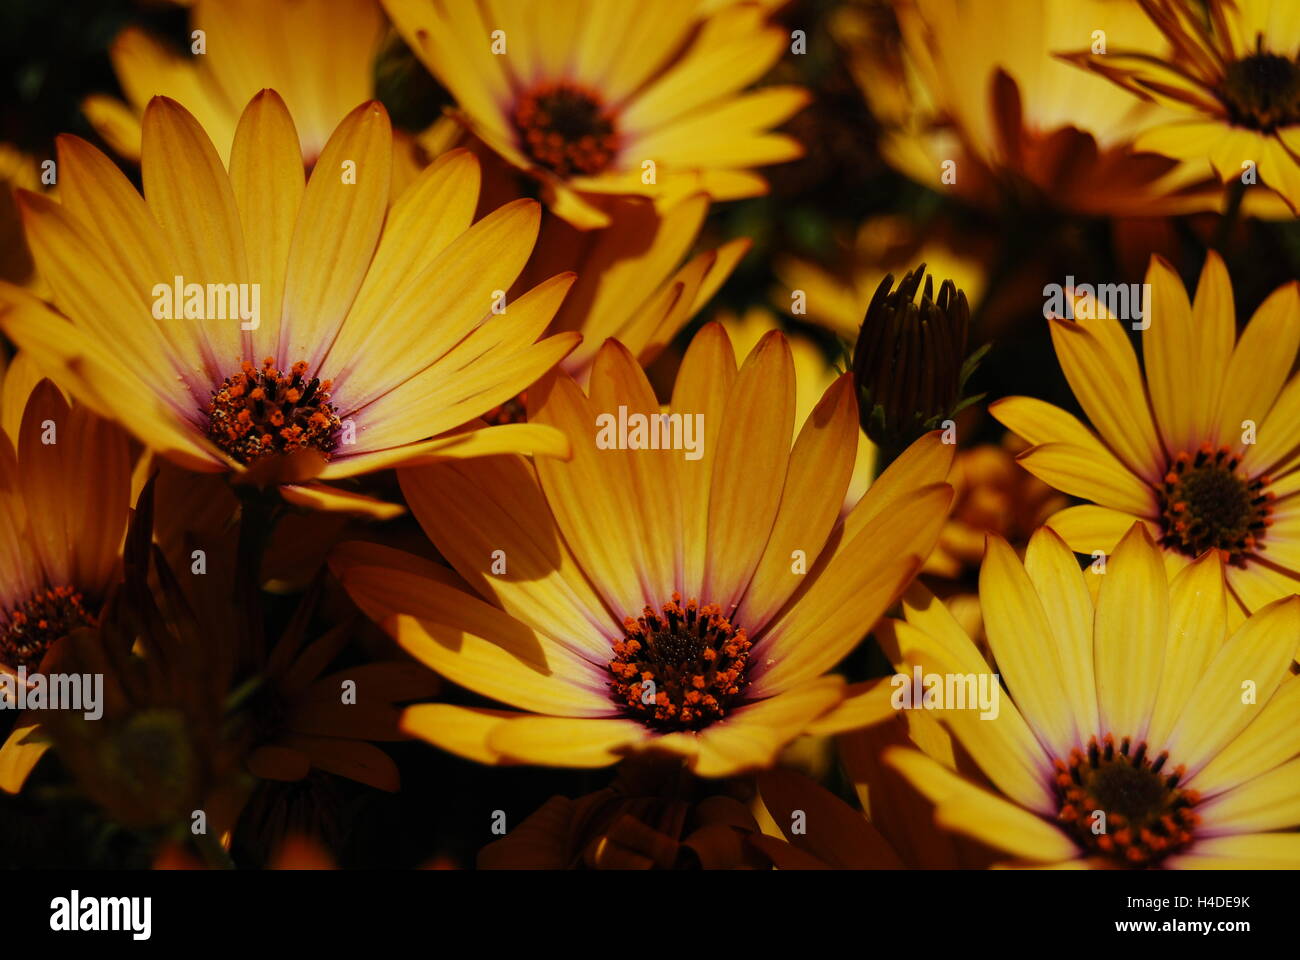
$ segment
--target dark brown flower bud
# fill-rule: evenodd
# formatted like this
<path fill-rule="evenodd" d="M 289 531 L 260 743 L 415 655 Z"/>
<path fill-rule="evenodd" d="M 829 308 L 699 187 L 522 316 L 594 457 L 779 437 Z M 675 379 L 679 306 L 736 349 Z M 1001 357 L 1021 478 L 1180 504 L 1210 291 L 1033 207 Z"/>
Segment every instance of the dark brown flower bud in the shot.
<path fill-rule="evenodd" d="M 980 398 L 962 396 L 967 381 L 988 345 L 967 357 L 970 312 L 966 297 L 950 280 L 944 280 L 935 299 L 932 276 L 927 276 L 923 263 L 893 288 L 893 274 L 885 276 L 869 304 L 853 353 L 853 376 L 858 393 L 861 427 L 876 444 L 888 449 L 900 449 Z"/>

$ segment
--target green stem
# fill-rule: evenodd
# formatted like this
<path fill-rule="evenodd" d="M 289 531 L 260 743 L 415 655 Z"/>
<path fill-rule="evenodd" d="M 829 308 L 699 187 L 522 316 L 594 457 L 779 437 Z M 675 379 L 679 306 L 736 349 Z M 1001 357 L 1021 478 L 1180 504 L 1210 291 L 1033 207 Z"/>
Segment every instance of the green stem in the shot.
<path fill-rule="evenodd" d="M 279 515 L 280 505 L 276 497 L 255 489 L 244 489 L 239 492 L 241 502 L 233 605 L 239 622 L 247 629 L 251 653 L 260 659 L 263 654 L 263 635 L 260 627 L 261 613 L 259 599 L 261 587 L 261 566 L 263 557 Z"/>
<path fill-rule="evenodd" d="M 278 505 L 272 497 L 259 490 L 246 489 L 240 491 L 240 517 L 237 556 L 240 572 L 254 578 L 255 582 L 260 581 L 260 561 L 277 519 Z"/>

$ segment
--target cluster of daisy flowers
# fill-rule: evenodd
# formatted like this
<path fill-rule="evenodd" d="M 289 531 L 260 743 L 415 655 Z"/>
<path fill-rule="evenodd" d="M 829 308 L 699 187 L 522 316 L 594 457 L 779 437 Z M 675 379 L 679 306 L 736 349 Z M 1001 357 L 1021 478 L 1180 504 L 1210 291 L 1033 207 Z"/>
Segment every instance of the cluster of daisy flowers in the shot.
<path fill-rule="evenodd" d="M 46 781 L 69 784 L 161 866 L 236 866 L 249 849 L 278 864 L 328 866 L 338 855 L 333 827 L 289 808 L 343 780 L 394 793 L 411 763 L 598 770 L 605 787 L 523 811 L 474 850 L 480 868 L 1300 867 L 1300 452 L 1300 285 L 1251 268 L 1249 225 L 1290 230 L 1300 196 L 1300 16 L 1251 0 L 1048 0 L 1007 23 L 992 0 L 896 0 L 871 13 L 845 2 L 815 30 L 874 118 L 880 160 L 962 216 L 868 218 L 841 265 L 773 251 L 772 237 L 720 229 L 729 210 L 790 198 L 780 172 L 830 143 L 816 90 L 794 82 L 811 39 L 801 6 L 751 0 L 567 0 L 549 5 L 481 0 L 367 0 L 242 3 L 195 0 L 189 54 L 133 25 L 108 50 L 124 99 L 96 93 L 81 105 L 99 144 L 65 133 L 53 143 L 52 179 L 30 176 L 25 155 L 0 151 L 17 221 L 5 228 L 0 320 L 8 356 L 0 383 L 0 790 L 31 798 Z M 1078 286 L 1042 307 L 1074 227 L 989 259 L 1002 215 L 1047 231 L 1086 222 L 1144 294 L 1122 304 Z M 445 111 L 424 130 L 396 126 L 367 66 L 396 48 L 446 95 Z M 76 707 L 47 695 L 52 677 L 98 678 Z M 411 738 L 426 746 L 400 763 L 382 744 Z M 972 50 L 966 32 L 995 21 L 1006 29 Z M 1035 337 L 1048 363 L 1013 346 Z"/>

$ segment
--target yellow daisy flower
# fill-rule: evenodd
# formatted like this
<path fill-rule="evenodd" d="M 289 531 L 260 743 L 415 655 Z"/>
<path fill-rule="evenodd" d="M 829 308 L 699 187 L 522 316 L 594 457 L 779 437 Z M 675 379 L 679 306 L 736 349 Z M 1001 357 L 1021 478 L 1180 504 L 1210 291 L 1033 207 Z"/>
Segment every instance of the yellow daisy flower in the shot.
<path fill-rule="evenodd" d="M 59 640 L 74 631 L 95 623 L 110 586 L 121 570 L 120 555 L 129 513 L 133 456 L 126 435 L 113 424 L 94 417 L 82 404 L 70 404 L 48 379 L 33 385 L 32 369 L 21 353 L 6 372 L 3 395 L 6 430 L 0 433 L 0 670 L 14 683 L 21 671 L 46 673 L 59 658 Z M 22 714 L 0 752 L 0 789 L 16 793 L 47 747 L 36 737 L 25 743 L 36 728 L 30 714 Z M 10 408 L 16 405 L 22 419 L 15 429 L 10 417 Z"/>
<path fill-rule="evenodd" d="M 1181 164 L 1157 155 L 1140 155 L 1133 138 L 1165 112 L 1054 58 L 1052 54 L 1100 39 L 1110 48 L 1162 49 L 1161 35 L 1135 4 L 1105 0 L 1045 0 L 1021 5 L 1008 17 L 1004 0 L 894 0 L 902 46 L 895 52 L 862 23 L 866 16 L 850 7 L 837 18 L 835 31 L 849 52 L 851 68 L 874 112 L 886 126 L 880 150 L 890 165 L 922 184 L 982 206 L 996 206 L 1010 197 L 1020 202 L 1089 215 L 1154 215 L 1216 208 L 1223 199 L 1206 163 Z"/>
<path fill-rule="evenodd" d="M 521 272 L 537 236 L 540 206 L 529 199 L 510 203 L 472 224 L 479 183 L 478 163 L 465 151 L 453 151 L 431 165 L 388 212 L 392 141 L 387 114 L 377 101 L 360 105 L 339 125 L 306 184 L 293 122 L 278 95 L 266 90 L 250 103 L 236 132 L 229 174 L 195 118 L 171 100 L 155 98 L 144 115 L 143 199 L 110 160 L 75 136 L 59 138 L 61 204 L 25 191 L 18 196 L 33 253 L 67 321 L 14 287 L 0 287 L 0 326 L 64 386 L 101 414 L 116 419 L 150 448 L 192 471 L 231 474 L 242 483 L 283 483 L 284 497 L 295 504 L 366 512 L 375 501 L 319 483 L 420 459 L 526 450 L 565 456 L 568 441 L 545 425 L 513 424 L 447 434 L 508 398 L 556 364 L 580 339 L 572 332 L 534 342 L 549 323 L 574 277 L 560 274 L 504 305 L 499 297 Z"/>
<path fill-rule="evenodd" d="M 669 423 L 631 351 L 612 339 L 598 353 L 586 395 L 567 375 L 553 375 L 529 392 L 529 420 L 563 429 L 574 447 L 571 461 L 500 457 L 398 472 L 406 499 L 420 524 L 459 576 L 413 556 L 400 565 L 367 563 L 343 548 L 331 561 L 353 600 L 415 656 L 450 680 L 514 709 L 487 709 L 439 703 L 408 708 L 403 724 L 419 737 L 478 762 L 600 767 L 645 749 L 677 753 L 699 776 L 716 777 L 770 765 L 782 747 L 804 732 L 832 732 L 861 724 L 840 676 L 827 675 L 906 586 L 935 542 L 952 494 L 944 482 L 953 449 L 931 433 L 908 450 L 842 521 L 838 513 L 851 473 L 858 429 L 851 380 L 841 375 L 800 430 L 792 448 L 796 386 L 790 348 L 779 332 L 766 335 L 738 370 L 726 332 L 710 323 L 693 340 L 678 375 L 667 417 L 702 425 L 696 459 L 683 449 L 615 446 L 598 437 L 599 413 Z"/>
<path fill-rule="evenodd" d="M 137 27 L 127 27 L 114 39 L 109 54 L 127 102 L 104 95 L 89 96 L 82 105 L 86 117 L 115 152 L 138 162 L 142 147 L 142 119 L 152 98 L 162 95 L 183 103 L 211 137 L 225 162 L 245 105 L 263 88 L 274 88 L 286 102 L 295 120 L 305 164 L 313 165 L 338 124 L 357 104 L 374 98 L 373 64 L 388 27 L 377 0 L 296 0 L 290 3 L 264 0 L 196 0 L 191 13 L 191 49 L 182 52 Z"/>
<path fill-rule="evenodd" d="M 994 718 L 943 703 L 939 715 L 991 786 L 987 790 L 916 750 L 894 747 L 884 755 L 934 802 L 937 823 L 1008 853 L 1017 865 L 1062 867 L 1277 868 L 1300 866 L 1300 812 L 1295 787 L 1300 771 L 1300 684 L 1289 672 L 1300 623 L 1300 597 L 1286 597 L 1258 611 L 1235 631 L 1229 626 L 1223 560 L 1210 550 L 1169 580 L 1159 552 L 1142 525 L 1135 523 L 1110 559 L 1094 603 L 1073 553 L 1048 527 L 1032 537 L 1023 565 L 1004 541 L 991 537 L 979 583 L 988 637 L 1004 690 Z M 905 621 L 887 621 L 877 633 L 901 671 L 938 675 L 988 675 L 994 671 L 944 608 L 932 599 L 907 605 Z"/>
<path fill-rule="evenodd" d="M 610 217 L 590 200 L 600 194 L 642 195 L 676 200 L 702 190 L 718 201 L 766 193 L 766 182 L 750 168 L 796 159 L 803 150 L 793 138 L 769 132 L 808 102 L 803 89 L 779 85 L 743 95 L 739 93 L 776 64 L 790 40 L 780 28 L 766 24 L 766 11 L 754 4 L 731 4 L 708 13 L 697 0 L 665 0 L 651 13 L 637 4 L 594 0 L 559 0 L 542 10 L 523 0 L 488 3 L 483 0 L 385 0 L 385 8 L 406 42 L 456 98 L 464 125 L 512 164 L 539 179 L 548 206 L 582 230 L 608 225 Z"/>
<path fill-rule="evenodd" d="M 1062 58 L 1097 73 L 1146 101 L 1154 101 L 1178 111 L 1174 117 L 1143 131 L 1136 139 L 1135 147 L 1180 160 L 1210 162 L 1223 183 L 1239 182 L 1250 169 L 1287 203 L 1293 213 L 1300 214 L 1300 17 L 1292 5 L 1271 0 L 1142 0 L 1140 6 L 1168 43 L 1168 53 L 1160 54 L 1122 39 L 1102 55 L 1084 50 Z"/>
<path fill-rule="evenodd" d="M 1112 318 L 1094 296 L 1066 296 L 1076 319 L 1049 319 L 1055 351 L 1075 396 L 1096 428 L 1095 432 L 1061 409 L 1029 397 L 1010 397 L 990 405 L 994 416 L 1033 445 L 1017 459 L 1029 472 L 1062 491 L 1093 502 L 1056 513 L 1048 522 L 1078 553 L 1110 552 L 1135 520 L 1142 519 L 1163 551 L 1172 574 L 1209 548 L 1223 552 L 1231 595 L 1246 612 L 1300 590 L 1300 519 L 1291 496 L 1300 485 L 1300 376 L 1288 379 L 1300 342 L 1300 284 L 1291 281 L 1266 299 L 1238 338 L 1230 279 L 1219 255 L 1209 252 L 1192 303 L 1171 266 L 1154 256 L 1145 277 L 1151 292 L 1142 331 L 1145 376 L 1121 322 Z"/>

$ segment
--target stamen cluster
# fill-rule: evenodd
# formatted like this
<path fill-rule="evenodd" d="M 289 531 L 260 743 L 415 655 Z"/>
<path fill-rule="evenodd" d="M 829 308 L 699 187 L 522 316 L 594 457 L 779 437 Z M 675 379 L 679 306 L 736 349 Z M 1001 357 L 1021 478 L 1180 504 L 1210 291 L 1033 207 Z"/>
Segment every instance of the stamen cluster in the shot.
<path fill-rule="evenodd" d="M 1216 451 L 1207 443 L 1194 455 L 1183 451 L 1176 456 L 1157 491 L 1161 507 L 1163 526 L 1162 544 L 1194 558 L 1210 548 L 1225 552 L 1227 561 L 1239 566 L 1244 564 L 1246 555 L 1261 549 L 1260 537 L 1271 524 L 1273 492 L 1266 489 L 1271 479 L 1266 476 L 1250 478 L 1239 475 L 1240 458 L 1224 447 Z"/>
<path fill-rule="evenodd" d="M 598 94 L 567 83 L 560 83 L 540 87 L 524 95 L 516 105 L 513 118 L 524 148 L 533 160 L 562 177 L 597 174 L 608 166 L 617 150 L 619 142 L 612 115 L 605 110 Z"/>
<path fill-rule="evenodd" d="M 724 716 L 728 707 L 747 685 L 746 672 L 751 644 L 744 630 L 734 626 L 714 603 L 701 606 L 693 598 L 683 606 L 680 595 L 674 592 L 672 601 L 663 605 L 661 614 L 648 605 L 640 618 L 627 618 L 624 624 L 625 638 L 614 644 L 615 658 L 608 665 L 613 678 L 610 685 L 612 699 L 633 717 L 658 730 L 698 729 Z"/>
<path fill-rule="evenodd" d="M 1183 765 L 1164 773 L 1168 757 L 1167 750 L 1151 759 L 1145 741 L 1134 745 L 1130 737 L 1124 737 L 1117 750 L 1112 734 L 1106 734 L 1100 743 L 1094 735 L 1085 750 L 1072 749 L 1068 761 L 1056 759 L 1055 787 L 1060 806 L 1057 818 L 1080 846 L 1131 867 L 1150 866 L 1191 843 L 1199 818 L 1194 809 L 1201 800 L 1197 792 L 1177 787 L 1186 772 Z"/>
<path fill-rule="evenodd" d="M 74 630 L 94 624 L 93 617 L 85 610 L 83 595 L 70 586 L 59 586 L 38 591 L 26 600 L 9 610 L 0 612 L 0 662 L 14 669 L 23 666 L 30 668 L 36 667 L 51 644 Z"/>
<path fill-rule="evenodd" d="M 209 418 L 208 434 L 220 448 L 242 463 L 248 464 L 270 454 L 286 454 L 302 448 L 313 448 L 327 455 L 335 448 L 340 421 L 330 400 L 332 381 L 306 377 L 307 363 L 301 360 L 284 372 L 277 368 L 274 358 L 266 357 L 259 370 L 249 361 L 242 361 L 241 372 L 229 377 L 214 391 L 206 411 Z"/>

